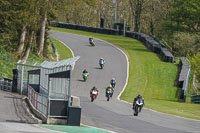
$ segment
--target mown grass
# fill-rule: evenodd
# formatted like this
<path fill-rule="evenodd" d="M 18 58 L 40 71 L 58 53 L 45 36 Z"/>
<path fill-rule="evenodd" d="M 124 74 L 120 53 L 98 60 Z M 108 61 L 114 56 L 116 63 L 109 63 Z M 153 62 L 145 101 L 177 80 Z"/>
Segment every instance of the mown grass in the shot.
<path fill-rule="evenodd" d="M 60 60 L 67 59 L 68 58 L 72 58 L 72 54 L 70 50 L 68 50 L 70 49 L 65 46 L 64 45 L 64 44 L 57 40 L 51 37 L 50 38 L 53 42 L 55 45 L 58 52 L 60 56 Z"/>
<path fill-rule="evenodd" d="M 200 105 L 193 104 L 187 103 L 180 103 L 176 97 L 177 89 L 174 85 L 178 71 L 176 64 L 170 63 L 162 62 L 156 54 L 151 52 L 143 45 L 135 39 L 119 36 L 107 35 L 81 31 L 68 29 L 51 27 L 50 29 L 59 31 L 66 32 L 88 36 L 90 36 L 101 39 L 114 44 L 122 49 L 127 55 L 129 59 L 130 66 L 129 71 L 129 77 L 128 84 L 125 90 L 121 96 L 121 99 L 132 103 L 134 97 L 138 94 L 142 94 L 145 99 L 145 107 L 162 112 L 189 118 L 198 119 L 200 120 Z"/>

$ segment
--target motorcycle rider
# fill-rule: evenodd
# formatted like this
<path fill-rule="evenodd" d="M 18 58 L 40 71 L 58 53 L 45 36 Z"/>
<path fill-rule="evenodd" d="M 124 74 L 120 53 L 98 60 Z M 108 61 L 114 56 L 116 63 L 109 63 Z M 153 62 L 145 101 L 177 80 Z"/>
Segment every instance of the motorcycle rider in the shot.
<path fill-rule="evenodd" d="M 110 82 L 110 84 L 111 84 L 113 88 L 115 88 L 116 82 L 115 78 L 112 78 Z"/>
<path fill-rule="evenodd" d="M 92 37 L 89 38 L 89 42 L 91 45 L 91 42 L 94 46 L 94 41 Z"/>
<path fill-rule="evenodd" d="M 99 63 L 100 65 L 105 63 L 104 59 L 102 58 L 100 58 Z"/>
<path fill-rule="evenodd" d="M 83 73 L 87 73 L 88 74 L 87 70 L 85 68 L 83 72 Z"/>
<path fill-rule="evenodd" d="M 93 38 L 91 37 L 89 37 L 89 41 L 92 42 L 93 40 Z"/>
<path fill-rule="evenodd" d="M 114 91 L 112 87 L 112 85 L 109 85 L 106 89 L 106 94 L 107 96 L 107 92 L 110 88 L 112 91 L 110 98 L 111 97 L 112 97 Z"/>
<path fill-rule="evenodd" d="M 97 96 L 98 94 L 98 89 L 94 86 L 90 91 L 90 97 L 92 95 L 92 91 L 97 91 Z"/>
<path fill-rule="evenodd" d="M 139 94 L 134 98 L 133 105 L 133 110 L 136 105 L 136 101 L 139 99 L 142 99 L 143 104 L 141 108 L 142 109 L 144 104 L 144 100 L 141 94 Z"/>

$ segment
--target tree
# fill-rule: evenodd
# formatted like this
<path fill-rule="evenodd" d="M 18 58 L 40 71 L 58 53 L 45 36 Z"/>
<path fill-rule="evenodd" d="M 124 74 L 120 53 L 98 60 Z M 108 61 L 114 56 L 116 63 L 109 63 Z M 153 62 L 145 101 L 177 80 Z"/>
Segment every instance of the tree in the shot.
<path fill-rule="evenodd" d="M 170 15 L 172 23 L 173 22 L 175 22 L 171 24 L 176 27 L 175 29 L 179 31 L 199 32 L 200 32 L 200 1 L 198 0 L 173 0 L 171 4 L 171 10 Z"/>
<path fill-rule="evenodd" d="M 34 33 L 34 31 L 30 31 L 30 35 L 28 36 L 30 36 L 29 41 L 27 45 L 25 53 L 22 60 L 25 61 L 28 59 L 31 48 L 33 41 L 35 31 Z"/>
<path fill-rule="evenodd" d="M 200 81 L 200 53 L 196 53 L 195 55 L 190 58 L 190 60 L 194 74 L 195 74 L 198 81 Z"/>
<path fill-rule="evenodd" d="M 132 14 L 134 18 L 134 30 L 135 32 L 139 32 L 140 28 L 141 21 L 141 17 L 145 1 L 146 0 L 129 0 L 131 7 Z"/>
<path fill-rule="evenodd" d="M 38 55 L 41 56 L 43 55 L 44 42 L 45 34 L 46 25 L 47 19 L 47 12 L 48 8 L 49 0 L 45 0 L 43 4 L 43 7 L 41 11 L 42 17 L 40 27 L 40 33 L 39 42 L 39 46 Z"/>

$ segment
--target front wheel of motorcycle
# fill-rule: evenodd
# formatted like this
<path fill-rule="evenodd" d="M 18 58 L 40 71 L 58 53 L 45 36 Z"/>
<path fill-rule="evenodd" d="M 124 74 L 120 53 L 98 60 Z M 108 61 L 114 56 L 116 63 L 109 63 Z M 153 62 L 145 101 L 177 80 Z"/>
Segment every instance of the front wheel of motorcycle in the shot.
<path fill-rule="evenodd" d="M 107 101 L 109 101 L 109 95 L 107 98 Z"/>
<path fill-rule="evenodd" d="M 91 102 L 95 101 L 94 100 L 91 96 Z"/>

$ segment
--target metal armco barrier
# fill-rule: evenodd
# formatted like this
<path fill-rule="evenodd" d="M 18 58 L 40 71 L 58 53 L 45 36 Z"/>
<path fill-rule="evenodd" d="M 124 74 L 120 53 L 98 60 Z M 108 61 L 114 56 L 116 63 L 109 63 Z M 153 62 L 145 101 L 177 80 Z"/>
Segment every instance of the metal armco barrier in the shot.
<path fill-rule="evenodd" d="M 8 91 L 11 92 L 12 90 L 12 80 L 11 79 L 3 78 L 1 79 L 0 80 L 0 90 Z"/>
<path fill-rule="evenodd" d="M 193 95 L 195 96 L 191 96 L 191 103 L 193 103 L 200 104 L 200 95 Z"/>
<path fill-rule="evenodd" d="M 126 38 L 127 37 L 133 38 L 139 41 L 144 45 L 150 50 L 155 53 L 158 54 L 162 61 L 163 60 L 165 62 L 169 62 L 174 63 L 175 61 L 175 59 L 171 52 L 165 47 L 163 43 L 159 42 L 155 37 L 142 33 L 138 32 L 134 32 L 126 31 L 125 34 Z M 187 93 L 187 89 L 190 72 L 191 67 L 189 61 L 184 57 L 182 58 L 181 56 L 180 62 L 182 63 L 180 66 L 181 71 L 179 75 L 179 88 L 183 89 L 181 91 L 180 99 L 184 99 L 182 100 L 185 101 Z M 65 28 L 79 30 L 97 33 L 107 34 L 116 35 L 121 35 L 119 30 L 108 29 L 91 27 L 73 24 L 56 22 L 52 22 L 51 25 L 55 27 Z"/>
<path fill-rule="evenodd" d="M 186 100 L 187 91 L 188 85 L 190 72 L 191 70 L 191 66 L 189 60 L 185 57 L 181 57 L 180 60 L 179 66 L 181 70 L 179 76 L 178 82 L 179 86 L 179 88 L 181 88 L 180 100 L 181 99 L 183 99 L 184 103 Z"/>
<path fill-rule="evenodd" d="M 159 54 L 161 59 L 166 62 L 171 62 L 171 63 L 175 62 L 175 59 L 171 52 L 161 43 L 155 39 L 156 38 L 149 35 L 142 33 L 138 32 L 134 32 L 126 31 L 125 34 L 126 38 L 127 37 L 133 38 L 139 41 L 144 45 L 150 50 L 155 53 Z M 56 22 L 52 22 L 51 25 L 55 27 L 65 28 L 79 30 L 90 32 L 105 34 L 116 35 L 122 35 L 120 30 L 114 29 L 110 29 L 100 28 L 85 26 L 73 24 L 67 23 Z"/>

